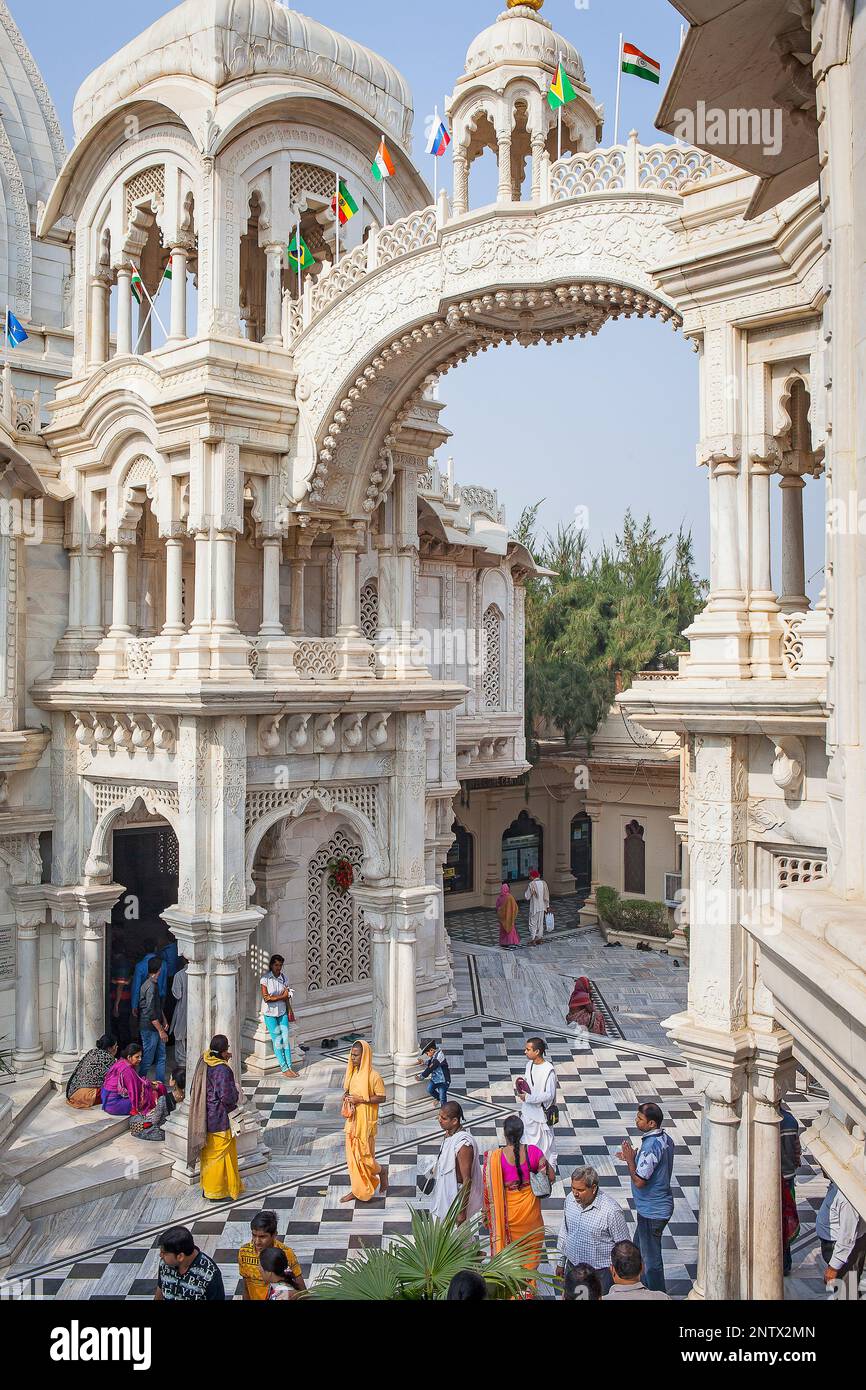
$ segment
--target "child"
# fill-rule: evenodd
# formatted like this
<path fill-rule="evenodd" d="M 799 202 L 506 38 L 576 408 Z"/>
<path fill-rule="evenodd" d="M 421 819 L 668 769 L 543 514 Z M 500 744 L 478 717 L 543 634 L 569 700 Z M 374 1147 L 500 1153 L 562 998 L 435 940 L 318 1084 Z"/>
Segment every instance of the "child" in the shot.
<path fill-rule="evenodd" d="M 417 1076 L 421 1080 L 429 1079 L 427 1089 L 433 1099 L 435 1108 L 439 1108 L 447 1102 L 449 1087 L 451 1083 L 450 1069 L 443 1049 L 432 1040 L 423 1044 L 421 1051 L 427 1062 L 425 1069 Z"/>

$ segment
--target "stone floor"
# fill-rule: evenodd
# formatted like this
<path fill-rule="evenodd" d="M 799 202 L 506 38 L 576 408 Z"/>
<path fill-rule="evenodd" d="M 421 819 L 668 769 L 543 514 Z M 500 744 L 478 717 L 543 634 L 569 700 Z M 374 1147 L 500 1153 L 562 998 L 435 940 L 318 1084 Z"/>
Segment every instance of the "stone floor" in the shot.
<path fill-rule="evenodd" d="M 452 1096 L 459 1099 L 482 1149 L 493 1146 L 502 1120 L 513 1108 L 512 1078 L 522 1071 L 522 1046 L 528 1032 L 544 1032 L 559 1076 L 561 1120 L 557 1130 L 560 1176 L 545 1207 L 549 1251 L 554 1248 L 564 1194 L 562 1180 L 579 1161 L 597 1167 L 603 1186 L 631 1213 L 632 1203 L 625 1167 L 614 1156 L 626 1132 L 632 1131 L 635 1104 L 653 1098 L 662 1106 L 676 1144 L 675 1210 L 664 1240 L 669 1292 L 682 1299 L 691 1287 L 696 1257 L 700 1104 L 686 1070 L 658 1025 L 664 1014 L 683 1005 L 686 971 L 675 971 L 669 959 L 603 949 L 595 933 L 581 931 L 552 939 L 536 951 L 512 954 L 454 941 L 456 1008 L 441 1030 L 453 1077 Z M 278 1210 L 281 1233 L 295 1249 L 309 1283 L 349 1253 L 407 1230 L 418 1172 L 430 1166 L 439 1143 L 432 1109 L 417 1125 L 383 1124 L 377 1149 L 391 1171 L 388 1198 L 362 1207 L 339 1205 L 347 1189 L 339 1101 L 346 1050 L 331 1053 L 309 1052 L 300 1081 L 252 1081 L 247 1089 L 262 1118 L 272 1157 L 267 1169 L 249 1176 L 247 1190 L 237 1202 L 206 1203 L 196 1190 L 169 1179 L 37 1221 L 11 1275 L 33 1279 L 35 1293 L 58 1299 L 149 1299 L 153 1294 L 159 1232 L 178 1220 L 192 1227 L 197 1243 L 220 1263 L 228 1293 L 237 1292 L 236 1250 L 247 1237 L 250 1217 L 264 1205 Z M 651 1046 L 641 1038 L 588 1039 L 566 1029 L 562 1021 L 572 978 L 584 972 L 603 982 L 603 994 L 625 1030 L 656 1032 Z M 822 1297 L 813 1226 L 825 1184 L 808 1164 L 797 1187 L 803 1234 L 795 1246 L 795 1275 L 785 1283 L 788 1299 Z M 815 1113 L 816 1101 L 801 1095 L 792 1105 L 803 1124 Z"/>

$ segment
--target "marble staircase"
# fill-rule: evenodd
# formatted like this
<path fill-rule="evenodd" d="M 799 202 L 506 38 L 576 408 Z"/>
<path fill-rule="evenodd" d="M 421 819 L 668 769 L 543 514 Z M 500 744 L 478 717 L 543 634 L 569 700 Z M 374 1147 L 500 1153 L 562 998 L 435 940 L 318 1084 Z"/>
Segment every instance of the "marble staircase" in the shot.
<path fill-rule="evenodd" d="M 171 1174 L 171 1159 L 166 1157 L 162 1145 L 146 1143 L 129 1136 L 127 1119 L 108 1116 L 99 1108 L 80 1112 L 66 1105 L 65 1098 L 49 1081 L 21 1088 L 0 1156 L 0 1172 L 21 1184 L 21 1214 L 29 1220 L 76 1207 L 131 1187 L 156 1182 Z"/>

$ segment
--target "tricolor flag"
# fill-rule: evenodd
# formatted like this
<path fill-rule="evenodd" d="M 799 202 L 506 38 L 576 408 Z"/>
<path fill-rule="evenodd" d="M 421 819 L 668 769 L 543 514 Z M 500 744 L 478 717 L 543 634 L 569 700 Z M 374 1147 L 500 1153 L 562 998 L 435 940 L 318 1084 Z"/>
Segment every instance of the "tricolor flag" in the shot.
<path fill-rule="evenodd" d="M 395 175 L 395 167 L 383 136 L 371 166 L 371 171 L 378 182 Z"/>
<path fill-rule="evenodd" d="M 439 119 L 432 126 L 426 150 L 427 154 L 439 157 L 443 155 L 451 142 L 451 138 L 443 119 Z"/>
<path fill-rule="evenodd" d="M 21 324 L 7 306 L 6 315 L 6 337 L 8 345 L 13 348 L 24 342 L 29 336 Z"/>
<path fill-rule="evenodd" d="M 142 301 L 142 294 L 143 286 L 139 272 L 134 269 L 131 281 L 131 292 L 137 303 L 140 305 Z"/>
<path fill-rule="evenodd" d="M 649 57 L 631 43 L 624 43 L 622 53 L 622 72 L 633 75 L 657 84 L 660 84 L 660 63 Z"/>
<path fill-rule="evenodd" d="M 576 99 L 576 93 L 561 61 L 558 67 L 556 76 L 547 94 L 547 101 L 550 108 L 555 111 L 572 101 Z"/>
<path fill-rule="evenodd" d="M 163 280 L 172 280 L 172 257 L 169 256 L 163 275 Z"/>
<path fill-rule="evenodd" d="M 345 225 L 358 211 L 358 207 L 342 179 L 339 179 L 339 210 L 337 195 L 332 200 L 331 205 L 332 211 L 339 214 L 340 225 Z"/>
<path fill-rule="evenodd" d="M 315 260 L 305 241 L 296 231 L 288 245 L 288 260 L 294 265 L 296 269 L 303 270 L 311 268 L 315 265 Z"/>

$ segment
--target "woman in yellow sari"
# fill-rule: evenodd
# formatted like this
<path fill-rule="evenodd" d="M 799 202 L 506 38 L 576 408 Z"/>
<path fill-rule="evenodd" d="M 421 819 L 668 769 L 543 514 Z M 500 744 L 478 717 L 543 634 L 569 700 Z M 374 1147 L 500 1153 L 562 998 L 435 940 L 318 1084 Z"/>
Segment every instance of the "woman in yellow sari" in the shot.
<path fill-rule="evenodd" d="M 375 1160 L 375 1140 L 378 1127 L 379 1105 L 385 1098 L 385 1090 L 381 1077 L 372 1067 L 372 1053 L 369 1043 L 359 1040 L 352 1047 L 345 1075 L 342 1113 L 345 1118 L 345 1139 L 347 1164 L 351 1181 L 351 1191 L 340 1200 L 345 1203 L 355 1199 L 366 1202 L 371 1200 L 374 1195 L 385 1196 L 387 1186 L 386 1173 Z"/>
<path fill-rule="evenodd" d="M 190 1094 L 190 1112 L 188 1136 L 188 1162 L 192 1168 L 200 1154 L 202 1195 L 209 1200 L 236 1199 L 244 1189 L 239 1173 L 236 1139 L 232 1133 L 229 1116 L 238 1107 L 239 1097 L 237 1086 L 229 1062 L 232 1056 L 227 1037 L 217 1034 L 197 1065 Z"/>
<path fill-rule="evenodd" d="M 489 1231 L 491 1255 L 495 1255 L 506 1246 L 526 1237 L 534 1236 L 524 1263 L 525 1269 L 536 1270 L 542 1258 L 544 1247 L 544 1223 L 541 1208 L 541 1199 L 532 1190 L 531 1175 L 543 1170 L 552 1184 L 555 1174 L 539 1148 L 522 1143 L 524 1125 L 519 1116 L 513 1115 L 506 1118 L 503 1126 L 505 1147 L 489 1151 L 484 1157 L 484 1206 L 486 1223 Z"/>

